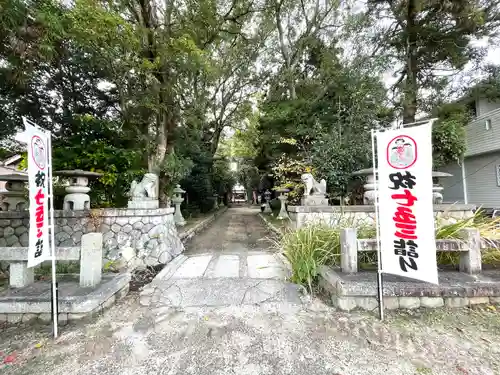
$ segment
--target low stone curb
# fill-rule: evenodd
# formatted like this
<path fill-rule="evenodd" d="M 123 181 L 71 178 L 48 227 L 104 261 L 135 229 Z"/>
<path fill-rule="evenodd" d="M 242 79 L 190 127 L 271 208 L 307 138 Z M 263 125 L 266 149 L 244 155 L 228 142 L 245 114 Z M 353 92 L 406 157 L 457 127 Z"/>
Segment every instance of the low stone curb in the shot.
<path fill-rule="evenodd" d="M 181 241 L 185 244 L 191 240 L 196 234 L 203 230 L 210 225 L 213 221 L 227 210 L 227 207 L 223 207 L 206 218 L 204 219 L 193 227 L 179 234 Z"/>

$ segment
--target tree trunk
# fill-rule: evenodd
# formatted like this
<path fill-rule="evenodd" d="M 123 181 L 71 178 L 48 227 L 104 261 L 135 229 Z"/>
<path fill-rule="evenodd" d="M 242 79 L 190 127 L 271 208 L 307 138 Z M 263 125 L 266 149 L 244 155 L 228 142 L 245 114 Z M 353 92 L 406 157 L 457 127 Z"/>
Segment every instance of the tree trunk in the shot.
<path fill-rule="evenodd" d="M 403 124 L 415 122 L 415 118 L 417 109 L 418 85 L 417 78 L 418 71 L 417 50 L 417 27 L 416 23 L 417 7 L 416 0 L 409 0 L 408 3 L 406 18 L 407 27 L 406 76 L 403 107 Z"/>

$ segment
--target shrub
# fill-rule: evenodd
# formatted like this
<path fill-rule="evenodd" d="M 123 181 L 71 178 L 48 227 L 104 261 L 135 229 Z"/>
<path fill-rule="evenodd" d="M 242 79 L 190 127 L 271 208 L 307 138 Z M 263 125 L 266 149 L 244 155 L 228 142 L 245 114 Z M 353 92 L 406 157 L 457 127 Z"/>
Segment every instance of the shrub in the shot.
<path fill-rule="evenodd" d="M 311 292 L 318 275 L 319 266 L 324 265 L 338 265 L 340 261 L 340 228 L 357 227 L 359 235 L 363 237 L 372 233 L 373 229 L 361 223 L 357 225 L 354 219 L 339 216 L 335 221 L 339 224 L 334 228 L 325 224 L 311 224 L 296 230 L 286 229 L 280 238 L 272 240 L 275 248 L 283 253 L 290 263 L 292 270 L 291 282 L 302 284 L 308 287 Z"/>

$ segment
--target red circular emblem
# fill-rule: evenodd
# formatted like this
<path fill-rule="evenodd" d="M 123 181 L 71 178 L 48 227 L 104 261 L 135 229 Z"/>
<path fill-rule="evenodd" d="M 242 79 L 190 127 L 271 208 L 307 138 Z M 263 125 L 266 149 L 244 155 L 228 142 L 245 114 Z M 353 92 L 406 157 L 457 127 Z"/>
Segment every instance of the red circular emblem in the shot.
<path fill-rule="evenodd" d="M 406 169 L 414 165 L 417 159 L 417 145 L 415 141 L 412 137 L 405 135 L 401 135 L 396 137 L 395 137 L 388 143 L 387 150 L 386 158 L 388 163 L 392 168 L 399 169 Z"/>
<path fill-rule="evenodd" d="M 32 156 L 33 160 L 38 167 L 38 168 L 43 170 L 45 168 L 47 161 L 47 151 L 46 146 L 44 142 L 40 137 L 36 135 L 32 137 L 31 142 L 31 148 Z"/>

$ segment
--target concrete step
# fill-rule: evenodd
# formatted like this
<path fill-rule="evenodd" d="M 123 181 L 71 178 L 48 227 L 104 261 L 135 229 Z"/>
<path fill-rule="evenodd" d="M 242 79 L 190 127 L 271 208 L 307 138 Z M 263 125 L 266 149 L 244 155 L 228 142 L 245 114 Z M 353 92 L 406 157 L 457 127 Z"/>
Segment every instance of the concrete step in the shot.
<path fill-rule="evenodd" d="M 156 283 L 153 287 L 148 288 L 141 292 L 140 304 L 152 308 L 167 306 L 179 308 L 202 306 L 228 306 L 257 305 L 267 303 L 288 303 L 300 305 L 305 294 L 302 287 L 285 281 L 274 279 L 234 278 L 223 277 L 225 278 L 174 278 Z"/>

